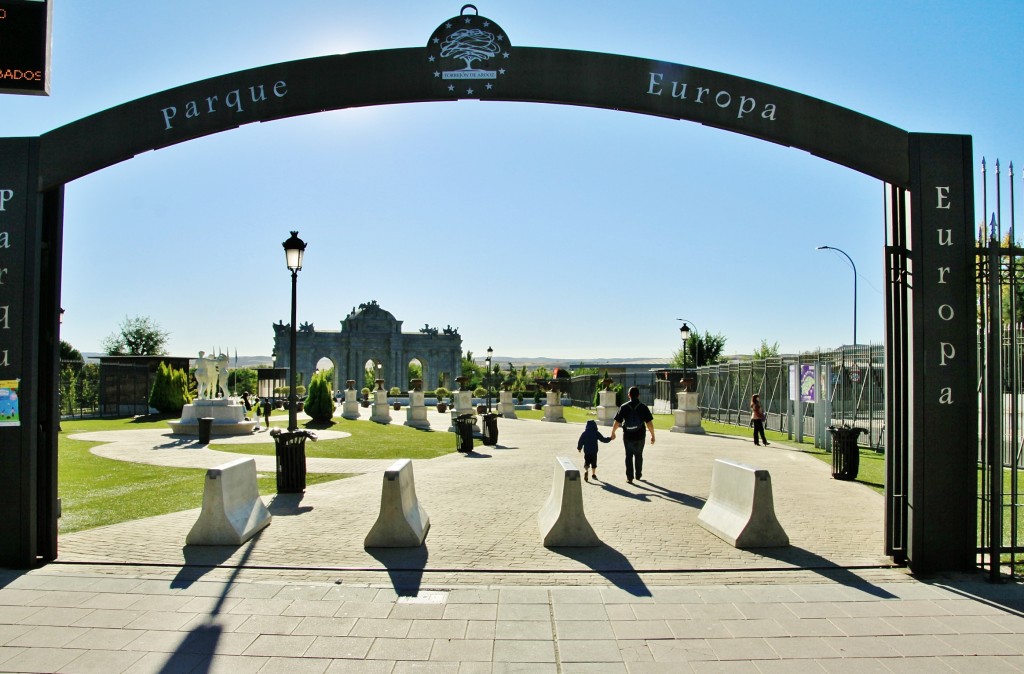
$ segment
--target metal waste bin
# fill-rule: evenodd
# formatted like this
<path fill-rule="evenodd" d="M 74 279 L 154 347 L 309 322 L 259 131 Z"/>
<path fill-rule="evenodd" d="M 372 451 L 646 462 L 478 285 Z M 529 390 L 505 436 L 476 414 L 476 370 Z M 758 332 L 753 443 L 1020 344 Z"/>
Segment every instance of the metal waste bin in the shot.
<path fill-rule="evenodd" d="M 843 480 L 855 480 L 859 471 L 859 455 L 858 438 L 860 433 L 867 433 L 866 429 L 857 427 L 841 427 L 829 426 L 828 429 L 832 437 L 832 478 Z"/>
<path fill-rule="evenodd" d="M 212 429 L 214 418 L 210 417 L 198 418 L 198 428 L 199 444 L 209 444 L 211 439 Z"/>
<path fill-rule="evenodd" d="M 278 493 L 303 493 L 306 485 L 306 470 L 305 441 L 310 435 L 307 431 L 298 430 L 291 432 L 282 432 L 274 434 L 276 462 L 276 481 Z"/>
<path fill-rule="evenodd" d="M 456 443 L 457 451 L 464 453 L 469 453 L 473 451 L 473 433 L 475 424 L 474 421 L 475 417 L 471 414 L 466 414 L 455 417 Z"/>
<path fill-rule="evenodd" d="M 498 426 L 497 421 L 498 415 L 494 413 L 485 413 L 483 416 L 482 441 L 484 445 L 496 445 L 498 440 Z"/>

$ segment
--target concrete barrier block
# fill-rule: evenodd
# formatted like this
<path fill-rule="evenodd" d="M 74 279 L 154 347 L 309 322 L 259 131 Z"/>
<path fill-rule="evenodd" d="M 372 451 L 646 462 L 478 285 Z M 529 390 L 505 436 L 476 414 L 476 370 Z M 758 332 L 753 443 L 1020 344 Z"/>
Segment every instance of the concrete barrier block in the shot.
<path fill-rule="evenodd" d="M 416 547 L 422 545 L 430 527 L 429 517 L 418 501 L 415 490 L 412 460 L 402 459 L 391 465 L 384 473 L 382 490 L 380 511 L 377 519 L 364 541 L 364 547 Z"/>
<path fill-rule="evenodd" d="M 538 515 L 538 523 L 542 542 L 545 547 L 587 547 L 600 546 L 601 542 L 584 514 L 580 471 L 569 458 L 557 457 L 550 496 Z"/>
<path fill-rule="evenodd" d="M 709 497 L 698 517 L 698 524 L 737 548 L 781 547 L 789 545 L 789 538 L 775 516 L 771 480 L 769 471 L 726 460 L 718 459 L 713 466 L 711 490 Z"/>
<path fill-rule="evenodd" d="M 202 511 L 186 538 L 186 545 L 241 545 L 265 527 L 270 524 L 272 517 L 259 495 L 255 461 L 252 457 L 238 459 L 207 470 L 205 479 Z"/>

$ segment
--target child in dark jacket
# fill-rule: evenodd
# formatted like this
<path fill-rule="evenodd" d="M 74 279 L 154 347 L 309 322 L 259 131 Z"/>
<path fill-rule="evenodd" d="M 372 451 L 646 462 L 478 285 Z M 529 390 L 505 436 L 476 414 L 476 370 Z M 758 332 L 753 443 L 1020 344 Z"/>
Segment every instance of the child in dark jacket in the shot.
<path fill-rule="evenodd" d="M 611 439 L 603 435 L 598 429 L 596 421 L 592 420 L 586 422 L 585 429 L 578 441 L 578 451 L 582 451 L 584 456 L 584 467 L 583 476 L 585 480 L 589 482 L 589 478 L 586 470 L 590 468 L 592 477 L 597 480 L 596 472 L 598 448 L 598 442 L 608 443 Z"/>

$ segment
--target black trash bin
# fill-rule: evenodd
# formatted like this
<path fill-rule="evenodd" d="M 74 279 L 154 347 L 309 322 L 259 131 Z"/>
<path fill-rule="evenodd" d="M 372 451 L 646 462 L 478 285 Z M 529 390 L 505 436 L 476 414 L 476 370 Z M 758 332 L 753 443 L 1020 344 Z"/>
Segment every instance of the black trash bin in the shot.
<path fill-rule="evenodd" d="M 866 429 L 855 427 L 839 427 L 832 426 L 827 427 L 832 437 L 832 475 L 834 479 L 849 480 L 855 480 L 859 471 L 859 457 L 858 438 L 860 433 L 867 433 Z"/>
<path fill-rule="evenodd" d="M 494 413 L 487 413 L 483 415 L 482 441 L 484 445 L 496 445 L 498 440 L 498 426 L 497 421 L 498 415 Z"/>
<path fill-rule="evenodd" d="M 211 439 L 212 429 L 214 418 L 210 417 L 205 417 L 201 418 L 198 418 L 198 428 L 199 444 L 209 444 Z"/>
<path fill-rule="evenodd" d="M 475 417 L 471 414 L 456 416 L 455 421 L 457 451 L 464 453 L 469 453 L 473 451 L 473 441 L 474 421 Z"/>
<path fill-rule="evenodd" d="M 301 430 L 290 432 L 282 432 L 274 434 L 275 444 L 277 493 L 303 493 L 306 485 L 306 467 L 305 442 L 310 433 L 306 431 Z"/>

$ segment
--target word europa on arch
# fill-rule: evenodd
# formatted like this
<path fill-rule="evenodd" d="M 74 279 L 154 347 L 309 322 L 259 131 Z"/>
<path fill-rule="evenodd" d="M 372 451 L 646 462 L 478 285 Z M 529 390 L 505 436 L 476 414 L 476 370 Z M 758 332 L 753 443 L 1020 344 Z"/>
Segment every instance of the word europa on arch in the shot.
<path fill-rule="evenodd" d="M 722 89 L 710 97 L 711 89 L 707 87 L 697 86 L 690 90 L 687 82 L 672 81 L 668 83 L 664 83 L 664 73 L 650 72 L 649 76 L 647 94 L 657 96 L 667 93 L 673 98 L 684 100 L 691 100 L 696 104 L 705 104 L 706 100 L 723 109 L 732 107 L 735 98 L 731 92 Z M 738 98 L 736 119 L 742 119 L 746 114 L 755 113 L 758 105 L 755 98 L 741 94 Z M 777 106 L 773 103 L 768 103 L 763 105 L 760 111 L 760 117 L 765 120 L 776 121 Z M 694 95 L 692 99 L 687 99 L 688 91 Z"/>

